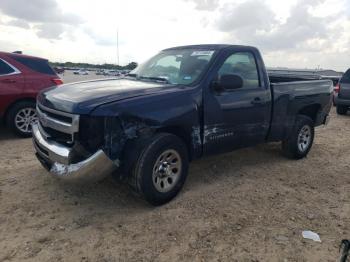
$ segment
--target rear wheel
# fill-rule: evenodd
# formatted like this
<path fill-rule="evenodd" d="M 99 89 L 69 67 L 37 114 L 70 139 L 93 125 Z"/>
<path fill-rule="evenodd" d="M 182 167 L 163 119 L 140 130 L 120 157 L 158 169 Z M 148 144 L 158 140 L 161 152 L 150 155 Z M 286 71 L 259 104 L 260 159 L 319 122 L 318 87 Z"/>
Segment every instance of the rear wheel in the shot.
<path fill-rule="evenodd" d="M 312 146 L 314 138 L 314 124 L 311 118 L 303 115 L 298 115 L 296 119 L 294 127 L 289 137 L 282 142 L 282 149 L 285 155 L 290 158 L 296 159 L 300 159 L 306 157 L 310 150 Z"/>
<path fill-rule="evenodd" d="M 338 105 L 336 106 L 337 114 L 341 115 L 345 115 L 347 112 L 348 108 L 349 107 L 345 106 Z"/>
<path fill-rule="evenodd" d="M 138 153 L 136 162 L 132 168 L 131 171 L 129 183 L 137 193 L 152 205 L 161 205 L 166 203 L 173 199 L 180 191 L 186 179 L 188 171 L 188 155 L 187 148 L 183 141 L 175 135 L 164 133 L 160 133 L 151 138 L 144 146 L 142 151 Z"/>
<path fill-rule="evenodd" d="M 22 101 L 24 102 L 19 102 L 12 106 L 7 115 L 7 125 L 18 135 L 22 137 L 30 137 L 32 134 L 32 124 L 36 122 L 37 120 L 37 116 L 34 102 L 26 101 Z"/>

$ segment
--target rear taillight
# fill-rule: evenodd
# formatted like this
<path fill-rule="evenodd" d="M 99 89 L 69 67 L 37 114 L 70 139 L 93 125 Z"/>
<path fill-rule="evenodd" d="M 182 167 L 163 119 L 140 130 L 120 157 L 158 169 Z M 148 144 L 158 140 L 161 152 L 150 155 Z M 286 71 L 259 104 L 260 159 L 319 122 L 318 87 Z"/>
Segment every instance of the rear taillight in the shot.
<path fill-rule="evenodd" d="M 334 88 L 334 92 L 337 93 L 341 92 L 340 91 L 340 84 L 338 83 Z"/>
<path fill-rule="evenodd" d="M 59 78 L 54 78 L 50 80 L 56 85 L 60 85 L 63 84 L 63 81 Z"/>

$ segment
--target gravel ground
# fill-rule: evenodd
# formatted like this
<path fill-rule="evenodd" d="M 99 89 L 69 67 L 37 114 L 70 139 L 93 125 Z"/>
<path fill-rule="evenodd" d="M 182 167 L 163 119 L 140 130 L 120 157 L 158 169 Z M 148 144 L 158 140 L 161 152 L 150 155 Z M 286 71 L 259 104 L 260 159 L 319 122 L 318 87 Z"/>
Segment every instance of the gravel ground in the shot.
<path fill-rule="evenodd" d="M 182 191 L 176 199 L 164 206 L 156 208 L 150 206 L 130 193 L 126 186 L 116 183 L 110 178 L 95 184 L 81 185 L 67 185 L 49 176 L 35 158 L 30 139 L 19 139 L 0 127 L 0 261 L 285 261 L 335 261 L 338 256 L 338 250 L 341 239 L 350 237 L 350 175 L 350 116 L 338 116 L 333 112 L 329 126 L 317 129 L 314 145 L 308 157 L 299 161 L 289 160 L 281 156 L 279 143 L 269 144 L 203 159 L 191 164 L 189 176 Z M 322 243 L 304 240 L 301 235 L 302 230 L 312 230 L 320 235 Z"/>

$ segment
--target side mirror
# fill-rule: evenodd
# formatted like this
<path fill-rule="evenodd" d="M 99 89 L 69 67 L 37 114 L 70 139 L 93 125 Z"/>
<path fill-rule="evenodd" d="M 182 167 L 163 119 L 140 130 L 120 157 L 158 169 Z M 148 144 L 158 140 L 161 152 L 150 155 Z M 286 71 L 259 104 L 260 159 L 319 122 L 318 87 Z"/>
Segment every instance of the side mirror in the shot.
<path fill-rule="evenodd" d="M 213 84 L 214 89 L 219 92 L 226 90 L 231 90 L 238 89 L 243 87 L 243 80 L 241 76 L 234 74 L 228 74 L 224 75 L 221 75 L 218 80 L 214 81 Z"/>

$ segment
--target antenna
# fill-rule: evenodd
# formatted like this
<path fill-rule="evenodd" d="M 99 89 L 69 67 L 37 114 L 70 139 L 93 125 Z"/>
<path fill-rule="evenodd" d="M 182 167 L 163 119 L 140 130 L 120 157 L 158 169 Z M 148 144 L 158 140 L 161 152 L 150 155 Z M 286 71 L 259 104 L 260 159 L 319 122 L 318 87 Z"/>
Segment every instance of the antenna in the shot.
<path fill-rule="evenodd" d="M 119 67 L 119 28 L 117 28 L 117 64 Z"/>

